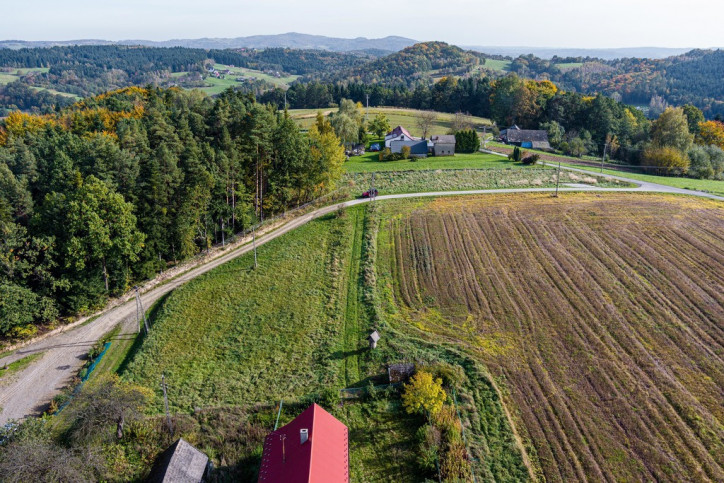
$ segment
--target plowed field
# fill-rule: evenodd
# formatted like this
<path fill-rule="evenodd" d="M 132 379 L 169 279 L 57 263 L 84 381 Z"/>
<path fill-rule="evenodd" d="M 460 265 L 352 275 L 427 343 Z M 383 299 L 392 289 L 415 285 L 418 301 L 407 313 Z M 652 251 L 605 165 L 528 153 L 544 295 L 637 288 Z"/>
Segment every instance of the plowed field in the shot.
<path fill-rule="evenodd" d="M 554 198 L 538 194 L 529 196 L 442 199 L 423 204 L 389 221 L 389 255 L 396 280 L 395 297 L 401 310 L 397 317 L 425 335 L 454 342 L 479 357 L 494 375 L 522 438 L 526 441 L 534 465 L 548 481 L 724 481 L 724 204 L 679 197 L 630 194 L 577 194 Z"/>

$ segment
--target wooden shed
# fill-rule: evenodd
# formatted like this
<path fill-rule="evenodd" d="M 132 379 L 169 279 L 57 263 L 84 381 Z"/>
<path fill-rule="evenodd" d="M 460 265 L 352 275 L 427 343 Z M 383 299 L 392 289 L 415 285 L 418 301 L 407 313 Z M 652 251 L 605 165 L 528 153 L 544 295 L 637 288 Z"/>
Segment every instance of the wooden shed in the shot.
<path fill-rule="evenodd" d="M 184 439 L 180 438 L 162 453 L 156 460 L 146 482 L 151 483 L 198 483 L 202 482 L 208 465 L 208 457 L 203 453 L 188 443 Z"/>
<path fill-rule="evenodd" d="M 396 363 L 388 365 L 388 376 L 390 384 L 395 383 L 403 382 L 410 378 L 415 372 L 415 363 Z"/>

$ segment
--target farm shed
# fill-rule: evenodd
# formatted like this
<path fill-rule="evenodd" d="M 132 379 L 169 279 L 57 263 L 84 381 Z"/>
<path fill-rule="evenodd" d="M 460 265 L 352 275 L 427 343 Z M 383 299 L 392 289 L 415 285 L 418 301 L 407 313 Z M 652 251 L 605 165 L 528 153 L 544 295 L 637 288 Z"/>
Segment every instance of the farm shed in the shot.
<path fill-rule="evenodd" d="M 338 483 L 349 482 L 348 441 L 348 428 L 317 404 L 313 404 L 287 425 L 269 434 L 265 439 L 261 466 L 259 472 L 259 482 L 309 483 Z"/>
<path fill-rule="evenodd" d="M 431 137 L 431 141 L 433 144 L 432 151 L 435 156 L 452 156 L 455 154 L 455 150 L 456 140 L 454 135 L 436 135 Z"/>
<path fill-rule="evenodd" d="M 195 448 L 183 439 L 180 438 L 160 455 L 155 462 L 153 467 L 146 481 L 150 483 L 198 483 L 202 481 L 208 464 L 208 457 L 203 453 Z"/>
<path fill-rule="evenodd" d="M 415 370 L 415 364 L 411 363 L 397 363 L 388 365 L 388 376 L 390 384 L 394 383 L 403 382 L 410 378 L 414 374 Z"/>
<path fill-rule="evenodd" d="M 416 140 L 414 141 L 392 141 L 390 144 L 390 149 L 392 153 L 400 153 L 403 146 L 410 146 L 410 156 L 426 157 L 428 153 L 428 148 L 426 140 Z"/>
<path fill-rule="evenodd" d="M 505 143 L 525 148 L 540 149 L 550 149 L 550 146 L 547 133 L 545 130 L 524 130 L 515 125 L 500 132 L 500 140 Z"/>

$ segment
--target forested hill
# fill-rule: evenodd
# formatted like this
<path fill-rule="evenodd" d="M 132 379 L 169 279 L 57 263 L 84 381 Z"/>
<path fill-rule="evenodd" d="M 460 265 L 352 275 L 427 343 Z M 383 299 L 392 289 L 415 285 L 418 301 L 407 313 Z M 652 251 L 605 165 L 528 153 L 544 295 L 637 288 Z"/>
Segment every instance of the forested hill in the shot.
<path fill-rule="evenodd" d="M 694 50 L 682 55 L 661 59 L 643 59 L 631 58 L 608 61 L 586 58 L 575 58 L 543 60 L 532 56 L 522 56 L 512 61 L 508 70 L 524 77 L 547 78 L 555 82 L 563 88 L 589 94 L 601 93 L 618 98 L 629 104 L 648 105 L 654 97 L 661 96 L 666 103 L 674 105 L 693 104 L 701 109 L 708 118 L 724 114 L 724 50 Z"/>
<path fill-rule="evenodd" d="M 262 217 L 272 215 L 309 200 L 333 188 L 341 173 L 344 151 L 329 125 L 302 137 L 294 121 L 240 93 L 228 91 L 213 99 L 198 91 L 133 87 L 83 100 L 60 112 L 41 116 L 13 112 L 0 126 L 0 337 L 22 338 L 34 334 L 37 325 L 52 321 L 59 315 L 71 315 L 101 306 L 107 297 L 123 293 L 131 285 L 240 231 Z"/>
<path fill-rule="evenodd" d="M 512 72 L 523 78 L 554 81 L 561 89 L 589 95 L 600 93 L 637 106 L 653 105 L 652 118 L 665 108 L 665 104 L 675 105 L 692 104 L 701 109 L 708 119 L 724 113 L 724 51 L 695 50 L 682 55 L 661 59 L 629 59 L 605 60 L 590 58 L 553 58 L 546 60 L 530 55 L 514 58 L 492 57 L 441 42 L 424 42 L 383 57 L 378 57 L 381 52 L 340 53 L 321 50 L 298 50 L 283 48 L 255 50 L 168 48 L 108 45 L 20 49 L 0 49 L 0 117 L 15 109 L 43 112 L 69 104 L 78 98 L 133 85 L 177 86 L 192 88 L 209 86 L 205 80 L 209 75 L 204 66 L 216 63 L 284 75 L 302 76 L 301 83 L 311 80 L 344 85 L 361 83 L 367 86 L 404 87 L 430 86 L 444 77 L 472 78 L 504 76 Z M 258 95 L 275 86 L 259 78 L 255 83 L 233 83 L 225 85 Z"/>
<path fill-rule="evenodd" d="M 323 76 L 323 78 L 334 80 L 346 80 L 371 84 L 404 84 L 410 86 L 420 82 L 430 83 L 433 78 L 454 75 L 463 75 L 485 62 L 485 55 L 476 52 L 466 51 L 456 46 L 447 44 L 443 42 L 427 42 L 415 44 L 400 51 L 362 65 Z"/>
<path fill-rule="evenodd" d="M 204 86 L 200 76 L 205 75 L 204 65 L 217 63 L 264 71 L 271 71 L 296 75 L 305 75 L 322 71 L 337 70 L 365 63 L 370 56 L 366 54 L 349 54 L 317 50 L 296 50 L 277 48 L 262 50 L 210 50 L 175 47 L 167 48 L 116 46 L 100 46 L 96 45 L 25 49 L 0 49 L 0 116 L 4 115 L 4 111 L 13 109 L 45 111 L 51 106 L 71 104 L 72 96 L 83 97 L 134 85 L 174 86 L 183 80 L 171 74 L 185 72 L 195 73 L 198 82 L 188 87 Z M 245 85 L 239 84 L 240 90 Z"/>

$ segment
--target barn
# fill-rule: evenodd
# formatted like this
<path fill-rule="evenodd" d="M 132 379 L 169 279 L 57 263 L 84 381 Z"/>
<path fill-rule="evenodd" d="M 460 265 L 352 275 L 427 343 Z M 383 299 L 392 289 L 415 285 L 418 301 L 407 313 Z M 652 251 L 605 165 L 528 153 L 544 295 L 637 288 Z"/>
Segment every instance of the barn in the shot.
<path fill-rule="evenodd" d="M 507 144 L 518 146 L 524 148 L 541 149 L 545 150 L 550 149 L 547 131 L 543 130 L 527 130 L 521 129 L 516 125 L 511 127 L 500 132 L 500 141 L 501 141 Z"/>
<path fill-rule="evenodd" d="M 348 428 L 317 404 L 313 404 L 290 423 L 271 433 L 265 439 L 258 482 L 263 483 L 344 483 L 349 481 Z"/>
<path fill-rule="evenodd" d="M 435 156 L 454 156 L 455 152 L 456 140 L 454 135 L 436 135 L 431 137 L 431 141 L 433 145 L 432 151 Z"/>

